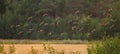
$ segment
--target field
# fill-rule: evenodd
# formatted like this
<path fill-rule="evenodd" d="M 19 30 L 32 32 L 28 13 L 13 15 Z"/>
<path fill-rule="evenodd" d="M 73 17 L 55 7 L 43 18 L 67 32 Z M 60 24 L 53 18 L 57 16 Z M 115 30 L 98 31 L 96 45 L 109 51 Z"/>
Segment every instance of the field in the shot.
<path fill-rule="evenodd" d="M 14 42 L 15 40 L 13 41 L 14 40 L 8 40 L 10 41 L 6 40 L 1 41 L 3 40 L 1 40 L 0 47 L 0 54 L 119 54 L 120 52 L 120 40 L 117 36 L 116 38 L 109 38 L 98 41 L 94 41 L 90 42 L 86 43 L 88 42 L 85 42 L 81 44 L 80 43 L 80 42 L 76 40 L 77 42 L 76 44 L 76 42 L 71 40 L 71 41 L 69 40 L 68 42 L 67 40 L 65 41 L 64 42 L 59 40 L 59 41 L 57 40 L 56 42 L 55 39 L 53 43 L 53 41 L 45 42 L 41 43 L 40 39 L 38 42 L 39 42 L 37 45 L 37 42 L 31 42 L 27 40 L 27 41 L 24 40 L 23 42 L 19 43 L 20 41 L 16 40 L 18 42 L 18 43 Z M 38 40 L 33 40 L 36 41 Z"/>
<path fill-rule="evenodd" d="M 63 50 L 65 54 L 73 54 L 71 53 L 79 54 L 79 53 L 83 54 L 87 54 L 87 41 L 75 40 L 47 40 L 49 41 L 41 40 L 7 40 L 9 39 L 5 40 L 1 39 L 0 42 L 1 45 L 4 44 L 4 51 L 7 53 L 11 52 L 10 51 L 10 45 L 11 47 L 13 43 L 14 47 L 11 48 L 14 48 L 15 46 L 15 54 L 29 54 L 31 51 L 33 46 L 33 48 L 36 52 L 37 51 L 38 54 L 46 54 L 46 51 L 51 51 L 49 49 L 47 50 L 44 49 L 46 48 L 44 47 L 51 48 L 52 51 L 53 49 L 58 52 L 63 52 Z M 45 46 L 44 45 L 45 43 Z"/>
<path fill-rule="evenodd" d="M 77 54 L 77 53 L 86 54 L 87 54 L 87 45 L 85 44 L 50 44 L 51 48 L 52 47 L 59 52 L 63 51 L 66 53 L 64 54 L 69 54 L 73 52 Z M 29 54 L 30 50 L 31 52 L 31 48 L 32 46 L 34 50 L 35 49 L 39 54 L 46 54 L 46 52 L 44 50 L 43 44 L 16 44 L 14 45 L 15 47 L 15 54 Z M 8 54 L 10 44 L 5 44 L 4 46 L 5 48 L 5 50 Z"/>

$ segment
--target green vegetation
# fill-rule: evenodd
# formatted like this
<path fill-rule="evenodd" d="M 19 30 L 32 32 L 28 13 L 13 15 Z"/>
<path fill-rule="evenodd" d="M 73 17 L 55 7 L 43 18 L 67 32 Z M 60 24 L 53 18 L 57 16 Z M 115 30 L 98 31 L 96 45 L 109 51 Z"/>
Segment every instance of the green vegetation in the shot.
<path fill-rule="evenodd" d="M 99 42 L 95 43 L 91 46 L 88 48 L 88 54 L 120 54 L 120 39 L 118 38 L 112 38 L 108 39 L 105 39 Z"/>
<path fill-rule="evenodd" d="M 88 41 L 78 40 L 13 40 L 9 39 L 11 40 L 0 40 L 0 44 L 44 44 L 42 43 L 51 44 L 86 44 L 87 42 Z"/>
<path fill-rule="evenodd" d="M 1 0 L 0 3 L 0 39 L 28 39 L 47 40 L 98 40 L 103 38 L 104 37 L 108 36 L 113 37 L 120 34 L 120 20 L 119 15 L 120 9 L 119 7 L 120 1 L 116 0 L 112 1 L 112 0 L 107 1 L 103 0 L 98 1 L 96 0 L 79 0 L 81 1 L 76 0 L 72 1 L 74 0 L 67 1 L 69 0 L 28 0 Z M 75 2 L 79 2 L 77 3 Z M 79 3 L 80 2 L 80 5 Z"/>

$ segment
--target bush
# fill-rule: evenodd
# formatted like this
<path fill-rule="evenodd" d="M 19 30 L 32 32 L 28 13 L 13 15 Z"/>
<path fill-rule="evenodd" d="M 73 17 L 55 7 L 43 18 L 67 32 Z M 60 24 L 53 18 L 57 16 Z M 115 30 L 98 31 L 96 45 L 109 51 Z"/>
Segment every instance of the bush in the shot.
<path fill-rule="evenodd" d="M 120 52 L 120 39 L 118 38 L 109 38 L 111 39 L 106 39 L 94 44 L 88 48 L 88 54 L 119 54 Z"/>

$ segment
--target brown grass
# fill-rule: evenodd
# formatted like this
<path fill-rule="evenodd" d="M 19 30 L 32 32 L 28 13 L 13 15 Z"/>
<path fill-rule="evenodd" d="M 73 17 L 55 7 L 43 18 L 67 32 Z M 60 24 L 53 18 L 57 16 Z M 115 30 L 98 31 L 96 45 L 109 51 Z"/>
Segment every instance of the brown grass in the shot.
<path fill-rule="evenodd" d="M 58 51 L 63 51 L 66 53 L 64 54 L 68 54 L 70 52 L 77 52 L 78 51 L 82 53 L 80 54 L 87 54 L 87 45 L 85 44 L 51 44 L 49 45 Z M 40 53 L 38 54 L 45 54 L 43 44 L 15 44 L 15 46 L 16 50 L 15 48 L 16 52 L 14 53 L 19 54 L 17 53 L 23 54 L 27 54 L 31 51 L 31 47 L 32 47 Z M 10 44 L 5 44 L 4 47 L 5 47 L 5 51 L 7 51 L 8 53 Z"/>

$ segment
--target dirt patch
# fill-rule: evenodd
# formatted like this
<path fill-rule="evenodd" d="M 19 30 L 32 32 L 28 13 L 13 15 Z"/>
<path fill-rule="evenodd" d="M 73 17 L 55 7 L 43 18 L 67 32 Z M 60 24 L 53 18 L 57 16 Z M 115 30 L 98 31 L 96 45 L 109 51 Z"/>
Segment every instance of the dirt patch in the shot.
<path fill-rule="evenodd" d="M 63 51 L 61 50 L 65 51 L 65 54 L 69 54 L 69 52 L 74 52 L 78 51 L 82 53 L 80 54 L 87 54 L 87 45 L 85 44 L 50 44 L 50 46 L 51 46 L 58 51 Z M 44 50 L 43 44 L 15 44 L 15 49 L 16 47 L 15 51 L 16 49 L 16 54 L 20 54 L 18 53 L 23 54 L 28 54 L 30 52 L 31 48 L 32 47 L 37 50 L 40 54 L 46 54 L 43 52 Z M 5 47 L 5 51 L 8 52 L 9 51 L 9 47 L 10 45 L 9 44 L 5 44 L 4 47 Z"/>

